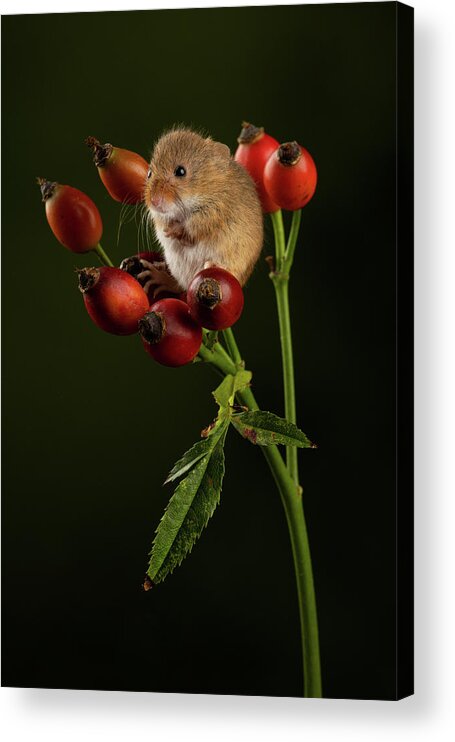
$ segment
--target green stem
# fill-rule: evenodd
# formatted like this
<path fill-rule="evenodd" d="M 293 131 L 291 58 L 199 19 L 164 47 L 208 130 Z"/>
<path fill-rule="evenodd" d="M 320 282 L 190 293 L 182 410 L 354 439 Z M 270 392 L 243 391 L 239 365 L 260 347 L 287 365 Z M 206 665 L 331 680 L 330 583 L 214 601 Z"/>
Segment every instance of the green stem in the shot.
<path fill-rule="evenodd" d="M 278 311 L 282 357 L 285 410 L 285 417 L 291 422 L 296 423 L 295 383 L 294 378 L 293 354 L 289 307 L 288 286 L 289 273 L 288 268 L 288 258 L 290 254 L 289 268 L 292 263 L 293 253 L 298 232 L 299 220 L 293 220 L 287 250 L 285 244 L 285 236 L 281 209 L 270 214 L 275 236 L 276 268 L 270 275 L 274 285 Z M 286 450 L 287 466 L 292 477 L 297 485 L 299 481 L 298 470 L 298 458 L 297 449 L 289 445 Z"/>
<path fill-rule="evenodd" d="M 98 243 L 96 247 L 92 251 L 96 252 L 102 264 L 109 267 L 114 267 L 114 264 L 110 259 L 102 247 L 100 243 Z"/>
<path fill-rule="evenodd" d="M 201 346 L 198 355 L 204 361 L 213 365 L 226 375 L 231 374 L 235 374 L 237 370 L 235 364 L 221 346 L 218 342 L 214 349 L 210 351 L 203 343 Z"/>
<path fill-rule="evenodd" d="M 232 359 L 236 364 L 240 364 L 242 360 L 240 352 L 238 348 L 232 328 L 228 328 L 223 331 L 223 336 L 225 340 L 228 352 Z"/>
<path fill-rule="evenodd" d="M 285 408 L 285 418 L 296 425 L 296 405 L 292 339 L 289 307 L 288 276 L 280 273 L 276 273 L 271 275 L 275 290 L 278 312 L 282 360 Z M 290 474 L 297 486 L 299 481 L 297 447 L 288 445 L 286 449 L 287 463 Z"/>
<path fill-rule="evenodd" d="M 304 684 L 304 697 L 322 697 L 322 691 L 316 602 L 309 544 L 301 496 L 285 465 L 277 446 L 260 446 L 276 483 L 284 508 L 290 536 L 297 586 L 303 658 Z M 199 355 L 205 361 L 209 362 L 225 374 L 236 372 L 236 366 L 223 349 L 220 353 L 218 342 L 212 352 L 202 345 Z M 253 411 L 259 409 L 253 393 L 249 387 L 238 393 L 239 401 Z"/>
<path fill-rule="evenodd" d="M 289 275 L 292 266 L 296 244 L 301 221 L 302 210 L 300 209 L 293 212 L 292 221 L 287 245 L 285 253 L 285 259 L 283 268 L 283 272 Z"/>
<path fill-rule="evenodd" d="M 279 210 L 270 214 L 274 231 L 276 250 L 276 254 L 277 270 L 281 270 L 281 263 L 284 258 L 285 252 L 285 236 L 282 212 L 283 211 Z"/>
<path fill-rule="evenodd" d="M 285 512 L 290 536 L 296 579 L 298 598 L 303 658 L 304 684 L 304 697 L 322 698 L 322 686 L 320 662 L 317 610 L 311 558 L 308 535 L 301 496 L 300 497 L 277 448 L 273 446 L 267 446 L 262 449 L 279 491 Z"/>
<path fill-rule="evenodd" d="M 276 255 L 276 270 L 271 272 L 270 276 L 274 285 L 276 297 L 279 322 L 282 358 L 285 412 L 285 418 L 296 425 L 296 405 L 293 354 L 291 327 L 289 305 L 289 277 L 301 220 L 301 209 L 293 212 L 292 220 L 288 242 L 285 249 L 285 237 L 282 229 L 282 220 L 281 211 L 272 213 L 271 217 L 275 235 Z M 298 486 L 299 481 L 298 464 L 298 453 L 296 448 L 292 446 L 287 446 L 287 466 L 292 477 Z"/>

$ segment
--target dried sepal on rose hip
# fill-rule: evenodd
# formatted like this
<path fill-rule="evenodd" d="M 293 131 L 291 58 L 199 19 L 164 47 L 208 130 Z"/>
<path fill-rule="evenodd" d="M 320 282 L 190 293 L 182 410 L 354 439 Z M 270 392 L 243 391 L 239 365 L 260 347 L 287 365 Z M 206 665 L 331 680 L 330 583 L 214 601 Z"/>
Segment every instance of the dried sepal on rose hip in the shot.
<path fill-rule="evenodd" d="M 179 299 L 165 298 L 154 303 L 149 310 L 139 322 L 139 329 L 144 348 L 149 355 L 160 364 L 171 367 L 177 367 L 187 364 L 193 360 L 199 351 L 202 341 L 202 330 L 200 326 L 190 315 L 188 305 Z"/>
<path fill-rule="evenodd" d="M 141 318 L 149 309 L 149 301 L 143 289 L 135 279 L 127 273 L 117 268 L 111 267 L 101 267 L 97 268 L 85 268 L 78 271 L 79 281 L 79 288 L 83 295 L 85 305 L 88 313 L 93 322 L 104 331 L 117 335 L 130 335 L 138 332 L 138 323 Z"/>
<path fill-rule="evenodd" d="M 270 156 L 264 169 L 264 184 L 269 194 L 281 208 L 292 211 L 303 208 L 311 199 L 315 192 L 317 181 L 317 171 L 313 158 L 309 152 L 295 141 L 281 144 L 275 153 Z"/>
<path fill-rule="evenodd" d="M 218 330 L 225 329 L 233 325 L 241 315 L 244 303 L 244 295 L 239 282 L 230 272 L 216 266 L 201 270 L 193 279 L 187 291 L 187 300 L 190 311 L 195 320 L 203 327 L 210 330 Z"/>
<path fill-rule="evenodd" d="M 93 201 L 83 192 L 71 186 L 64 185 L 41 178 L 37 178 L 45 208 L 47 220 L 52 231 L 59 242 L 73 253 L 84 253 L 95 249 L 100 242 L 103 230 L 102 220 L 98 209 Z"/>
<path fill-rule="evenodd" d="M 144 188 L 149 166 L 143 157 L 132 151 L 116 147 L 109 143 L 102 144 L 94 137 L 88 137 L 85 142 L 93 151 L 93 160 L 103 183 L 111 197 L 118 202 L 132 204 L 142 202 L 144 195 Z"/>
<path fill-rule="evenodd" d="M 238 146 L 234 156 L 235 160 L 245 167 L 256 184 L 257 191 L 261 202 L 262 208 L 265 213 L 270 213 L 279 210 L 279 206 L 274 202 L 264 185 L 263 178 L 265 166 L 271 154 L 276 151 L 279 146 L 279 142 L 270 135 L 265 132 L 263 127 L 257 127 L 247 122 L 243 122 L 242 129 L 238 138 Z"/>

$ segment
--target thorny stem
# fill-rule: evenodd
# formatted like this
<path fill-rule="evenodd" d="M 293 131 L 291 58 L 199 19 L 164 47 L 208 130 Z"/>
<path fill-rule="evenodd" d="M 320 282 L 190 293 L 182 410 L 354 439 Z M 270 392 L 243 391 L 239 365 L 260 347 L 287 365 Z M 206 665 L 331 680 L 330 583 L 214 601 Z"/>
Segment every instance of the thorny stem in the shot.
<path fill-rule="evenodd" d="M 112 262 L 107 254 L 102 247 L 100 243 L 98 243 L 96 247 L 92 251 L 96 252 L 102 264 L 109 267 L 114 267 L 114 263 Z"/>
<path fill-rule="evenodd" d="M 300 492 L 290 475 L 277 446 L 260 446 L 278 488 L 284 509 L 289 530 L 296 577 L 302 642 L 304 682 L 304 697 L 322 697 L 317 615 L 311 559 L 308 536 Z M 233 360 L 217 342 L 212 351 L 202 345 L 199 355 L 205 361 L 211 364 L 224 374 L 236 374 L 237 367 Z M 259 409 L 253 393 L 249 387 L 237 393 L 238 401 L 252 410 Z M 230 338 L 235 341 L 232 329 Z"/>

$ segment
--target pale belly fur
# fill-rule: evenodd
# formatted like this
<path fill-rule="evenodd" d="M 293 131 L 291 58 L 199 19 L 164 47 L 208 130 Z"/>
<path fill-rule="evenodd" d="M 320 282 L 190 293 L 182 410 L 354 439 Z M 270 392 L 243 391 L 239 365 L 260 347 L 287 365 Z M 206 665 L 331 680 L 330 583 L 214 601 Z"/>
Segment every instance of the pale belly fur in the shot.
<path fill-rule="evenodd" d="M 208 261 L 218 264 L 214 255 L 214 246 L 206 243 L 199 243 L 193 246 L 183 247 L 179 241 L 165 236 L 163 230 L 156 227 L 156 235 L 163 248 L 166 262 L 171 273 L 183 289 L 187 289 L 190 283 L 196 274 L 204 268 L 204 264 Z"/>

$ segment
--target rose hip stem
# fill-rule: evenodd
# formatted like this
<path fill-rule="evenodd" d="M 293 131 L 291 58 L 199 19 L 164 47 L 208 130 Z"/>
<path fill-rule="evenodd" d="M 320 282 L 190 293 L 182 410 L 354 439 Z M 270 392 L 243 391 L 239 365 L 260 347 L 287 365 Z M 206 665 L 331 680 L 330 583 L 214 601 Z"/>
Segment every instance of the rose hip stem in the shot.
<path fill-rule="evenodd" d="M 242 362 L 242 358 L 238 347 L 235 338 L 233 331 L 231 327 L 230 327 L 222 331 L 223 335 L 229 354 L 235 363 L 237 366 Z"/>
<path fill-rule="evenodd" d="M 319 639 L 316 600 L 308 535 L 304 513 L 300 487 L 296 485 L 287 468 L 276 445 L 260 447 L 270 469 L 278 489 L 285 512 L 291 543 L 296 579 L 300 619 L 304 682 L 304 697 L 322 698 L 322 686 L 320 662 Z M 216 343 L 211 351 L 203 344 L 199 351 L 199 357 L 226 375 L 236 373 L 237 365 L 220 343 Z M 252 410 L 258 410 L 259 408 L 253 393 L 249 387 L 237 393 L 238 402 Z M 232 328 L 223 331 L 225 339 L 234 343 L 236 351 L 241 359 Z"/>
<path fill-rule="evenodd" d="M 275 289 L 280 331 L 285 409 L 285 418 L 296 425 L 296 408 L 293 354 L 289 301 L 289 280 L 301 218 L 301 210 L 294 211 L 288 242 L 286 247 L 282 214 L 281 210 L 270 214 L 274 231 L 276 250 L 276 267 L 269 274 Z M 297 448 L 289 445 L 286 449 L 287 457 L 287 465 L 291 476 L 298 486 L 299 481 Z"/>
<path fill-rule="evenodd" d="M 99 242 L 95 248 L 94 247 L 94 252 L 96 252 L 102 264 L 109 267 L 114 267 L 114 263 L 112 262 L 107 254 L 102 247 L 100 243 Z"/>
<path fill-rule="evenodd" d="M 304 668 L 304 696 L 309 697 L 322 697 L 322 683 L 321 676 L 317 608 L 310 548 L 303 507 L 302 492 L 299 482 L 297 447 L 288 446 L 286 450 L 287 471 L 294 485 L 294 497 L 290 497 L 288 491 L 280 492 L 286 512 L 293 553 L 298 593 Z M 275 258 L 276 266 L 269 274 L 274 286 L 276 297 L 280 331 L 285 405 L 285 418 L 296 424 L 296 408 L 293 351 L 289 302 L 289 280 L 301 219 L 301 209 L 293 212 L 292 221 L 287 244 L 286 243 L 281 210 L 270 214 L 274 230 L 276 250 Z"/>
<path fill-rule="evenodd" d="M 304 697 L 322 697 L 322 687 L 316 598 L 308 534 L 303 510 L 302 491 L 299 482 L 297 451 L 296 447 L 287 447 L 287 467 L 277 447 L 261 447 L 277 486 L 286 514 L 292 549 L 297 586 L 301 631 L 304 677 Z M 275 269 L 269 274 L 275 289 L 278 310 L 282 356 L 286 419 L 296 423 L 295 388 L 288 286 L 301 219 L 301 209 L 293 212 L 292 221 L 287 245 L 281 209 L 271 214 L 275 238 Z M 223 334 L 229 354 L 218 343 L 215 347 L 218 353 L 213 353 L 202 347 L 199 355 L 223 371 L 232 374 L 241 362 L 241 355 L 235 341 L 233 330 L 229 328 Z M 259 408 L 250 388 L 237 394 L 239 402 L 254 410 Z"/>

